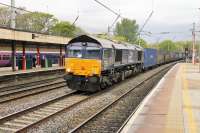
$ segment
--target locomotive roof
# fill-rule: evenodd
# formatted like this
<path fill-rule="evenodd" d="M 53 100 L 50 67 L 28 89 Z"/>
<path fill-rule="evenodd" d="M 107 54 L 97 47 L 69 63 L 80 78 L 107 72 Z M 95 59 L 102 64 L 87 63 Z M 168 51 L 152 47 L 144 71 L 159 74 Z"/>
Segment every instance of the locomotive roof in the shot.
<path fill-rule="evenodd" d="M 117 43 L 116 43 L 112 45 L 115 47 L 113 48 L 118 49 L 129 49 L 126 45 Z"/>
<path fill-rule="evenodd" d="M 87 42 L 96 43 L 100 45 L 104 48 L 112 48 L 112 44 L 114 44 L 114 42 L 108 40 L 95 37 L 87 35 L 83 35 L 79 36 L 75 38 L 68 42 L 70 43 L 83 42 Z"/>
<path fill-rule="evenodd" d="M 133 44 L 125 43 L 125 45 L 129 48 L 127 49 L 137 50 L 137 46 L 136 48 L 135 44 Z"/>
<path fill-rule="evenodd" d="M 74 38 L 70 41 L 68 42 L 70 43 L 83 42 L 87 42 L 96 43 L 100 45 L 101 45 L 102 48 L 112 48 L 114 47 L 116 49 L 135 49 L 139 51 L 143 51 L 143 48 L 140 46 L 133 44 L 123 43 L 125 44 L 116 43 L 112 41 L 100 38 L 95 37 L 90 35 L 82 35 L 80 36 L 79 36 L 75 38 Z"/>
<path fill-rule="evenodd" d="M 144 51 L 144 48 L 140 46 L 135 44 L 136 47 L 138 51 Z"/>

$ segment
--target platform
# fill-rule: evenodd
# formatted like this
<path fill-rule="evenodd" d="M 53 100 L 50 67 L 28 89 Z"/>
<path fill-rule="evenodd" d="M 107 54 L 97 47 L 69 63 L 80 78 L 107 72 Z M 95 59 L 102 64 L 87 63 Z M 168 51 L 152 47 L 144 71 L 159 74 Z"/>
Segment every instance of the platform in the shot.
<path fill-rule="evenodd" d="M 200 79 L 199 66 L 197 65 L 188 64 L 184 63 L 180 63 L 173 67 L 161 80 L 158 84 L 144 100 L 136 111 L 132 116 L 124 127 L 121 132 L 124 133 L 200 133 Z"/>
<path fill-rule="evenodd" d="M 48 71 L 63 70 L 64 68 L 65 67 L 53 66 L 55 67 L 43 68 L 35 68 L 28 70 L 18 70 L 13 72 L 12 70 L 11 72 L 11 68 L 5 68 L 7 67 L 1 68 L 0 69 L 0 77 L 5 76 L 19 75 L 22 74 L 34 73 L 38 72 L 36 73 L 41 72 Z"/>

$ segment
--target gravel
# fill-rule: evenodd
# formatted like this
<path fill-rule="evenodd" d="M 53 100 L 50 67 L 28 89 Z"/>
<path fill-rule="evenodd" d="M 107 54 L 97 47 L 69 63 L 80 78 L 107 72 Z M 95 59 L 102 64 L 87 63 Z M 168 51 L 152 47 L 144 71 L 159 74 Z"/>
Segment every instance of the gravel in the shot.
<path fill-rule="evenodd" d="M 151 79 L 145 83 L 133 90 L 124 97 L 122 98 L 111 106 L 105 110 L 96 117 L 92 119 L 86 124 L 80 128 L 75 132 L 79 133 L 94 132 L 99 132 L 104 133 L 102 132 L 109 133 L 113 133 L 117 132 L 124 122 L 144 98 L 149 92 L 153 87 L 159 80 L 164 74 L 168 70 L 165 70 L 165 72 L 161 72 L 160 74 L 155 77 Z"/>
<path fill-rule="evenodd" d="M 46 92 L 41 93 L 36 95 L 26 97 L 13 101 L 8 102 L 6 103 L 0 104 L 0 118 L 13 113 L 23 110 L 27 108 L 32 107 L 39 104 L 52 99 L 62 96 L 66 93 L 70 92 L 71 91 L 70 89 L 66 87 L 61 87 L 63 88 L 60 88 Z"/>
<path fill-rule="evenodd" d="M 102 108 L 110 103 L 120 96 L 121 94 L 126 92 L 135 86 L 140 82 L 147 78 L 154 73 L 158 72 L 159 71 L 169 65 L 165 65 L 151 71 L 141 74 L 134 78 L 127 79 L 127 80 L 112 87 L 103 93 L 101 93 L 95 97 L 84 102 L 75 108 L 71 108 L 71 109 L 65 112 L 60 113 L 60 114 L 55 116 L 50 119 L 48 119 L 45 123 L 39 124 L 27 131 L 32 133 L 37 132 L 35 133 L 51 132 L 67 132 L 71 130 L 84 121 L 100 110 Z"/>

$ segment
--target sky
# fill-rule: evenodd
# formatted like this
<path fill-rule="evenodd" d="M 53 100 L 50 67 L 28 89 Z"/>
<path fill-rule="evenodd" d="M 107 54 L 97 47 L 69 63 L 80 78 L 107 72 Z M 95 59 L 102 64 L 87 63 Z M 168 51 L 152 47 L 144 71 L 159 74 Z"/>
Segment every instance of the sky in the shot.
<path fill-rule="evenodd" d="M 152 33 L 151 35 L 142 35 L 143 38 L 149 42 L 158 42 L 167 39 L 172 39 L 176 41 L 183 40 L 192 40 L 191 31 L 193 22 L 197 23 L 197 28 L 200 32 L 200 10 L 197 8 L 200 8 L 200 0 L 99 0 L 115 11 L 120 13 L 124 17 L 131 19 L 135 19 L 141 28 L 148 16 L 153 9 L 154 13 L 150 20 L 147 24 L 143 30 Z M 93 33 L 98 34 L 107 32 L 108 26 L 112 24 L 116 17 L 116 16 L 97 3 L 93 0 L 16 0 L 16 6 L 21 7 L 26 7 L 27 10 L 34 11 L 41 11 L 50 13 L 54 15 L 58 18 L 62 20 L 66 20 L 72 23 L 79 14 L 79 18 L 75 25 L 80 27 L 89 33 Z M 10 4 L 10 0 L 0 0 L 0 2 Z M 159 34 L 162 32 L 170 32 L 170 34 Z"/>

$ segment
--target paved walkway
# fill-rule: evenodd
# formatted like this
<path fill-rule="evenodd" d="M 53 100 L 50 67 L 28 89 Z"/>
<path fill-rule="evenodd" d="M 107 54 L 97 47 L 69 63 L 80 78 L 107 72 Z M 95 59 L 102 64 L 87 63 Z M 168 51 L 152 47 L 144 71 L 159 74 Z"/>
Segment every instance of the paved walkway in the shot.
<path fill-rule="evenodd" d="M 35 68 L 28 70 L 18 70 L 13 72 L 10 67 L 5 68 L 7 67 L 1 68 L 0 69 L 0 76 L 13 75 L 19 74 L 23 74 L 35 72 L 48 71 L 62 69 L 64 69 L 64 67 L 54 66 L 53 67 L 45 68 Z"/>
<path fill-rule="evenodd" d="M 199 66 L 195 65 L 182 63 L 183 64 L 178 64 L 171 69 L 153 90 L 145 99 L 142 103 L 139 108 L 130 120 L 125 127 L 122 132 L 125 133 L 200 133 L 200 79 Z"/>

